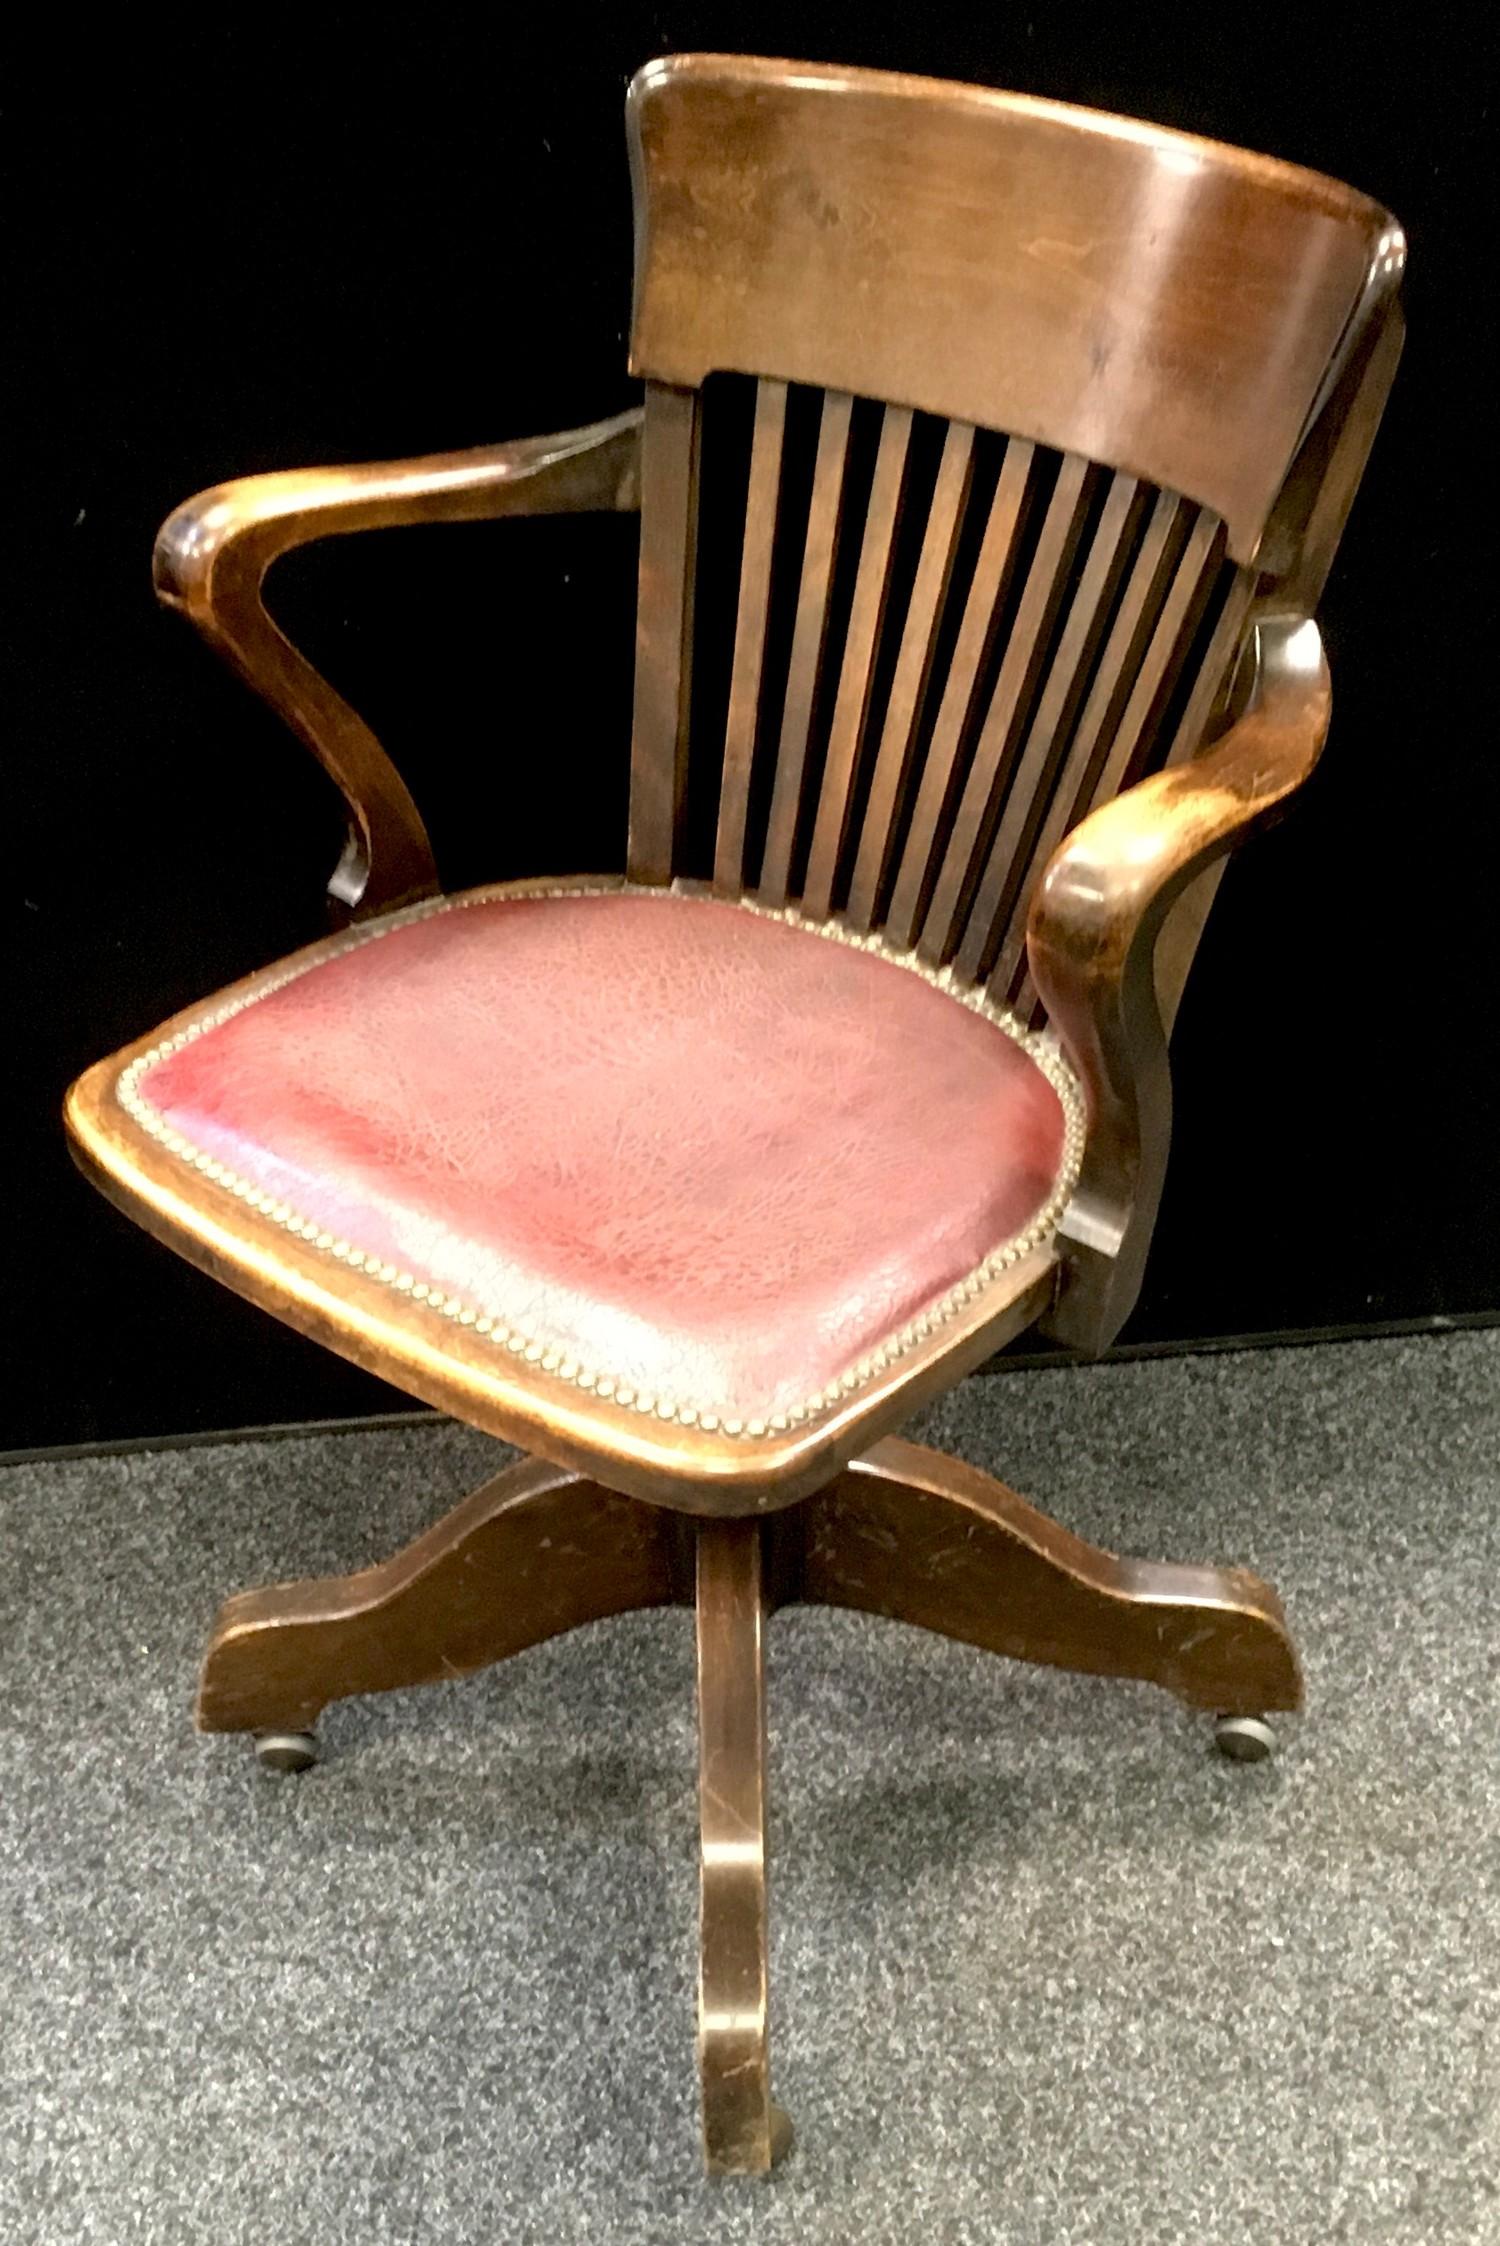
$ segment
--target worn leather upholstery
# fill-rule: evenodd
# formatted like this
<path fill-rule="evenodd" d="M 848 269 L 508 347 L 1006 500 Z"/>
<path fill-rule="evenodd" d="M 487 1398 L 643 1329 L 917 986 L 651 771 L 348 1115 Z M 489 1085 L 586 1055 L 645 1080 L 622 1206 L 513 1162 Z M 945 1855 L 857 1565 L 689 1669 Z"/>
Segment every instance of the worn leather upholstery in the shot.
<path fill-rule="evenodd" d="M 309 1222 L 323 1240 L 411 1278 L 419 1299 L 447 1297 L 532 1339 L 568 1372 L 585 1365 L 642 1395 L 684 1398 L 743 1421 L 771 1419 L 829 1383 L 1035 1219 L 1054 1189 L 1064 1149 L 1060 1098 L 1028 1052 L 994 1023 L 899 964 L 732 903 L 663 891 L 466 898 L 367 933 L 155 1059 L 138 1081 L 140 1098 L 194 1149 Z"/>

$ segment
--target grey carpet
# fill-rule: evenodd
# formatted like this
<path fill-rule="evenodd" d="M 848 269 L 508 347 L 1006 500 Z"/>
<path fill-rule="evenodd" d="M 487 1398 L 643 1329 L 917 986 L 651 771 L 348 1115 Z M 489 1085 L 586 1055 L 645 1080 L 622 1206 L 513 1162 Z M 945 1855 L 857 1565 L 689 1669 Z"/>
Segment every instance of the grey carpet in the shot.
<path fill-rule="evenodd" d="M 1500 1566 L 1500 1333 L 973 1380 L 925 1420 L 926 1436 L 1006 1475 L 1084 1533 L 1134 1552 L 1246 1560 L 1278 1580 L 1306 1652 L 1311 1711 L 1275 1766 L 1235 1770 L 1211 1756 L 1204 1726 L 1152 1691 L 1031 1672 L 864 1618 L 791 1614 L 773 1632 L 776 2067 L 799 2143 L 772 2183 L 708 2186 L 698 2177 L 692 2030 L 695 1820 L 690 1622 L 676 1614 L 602 1624 L 472 1682 L 331 1711 L 325 1764 L 302 1780 L 265 1779 L 241 1742 L 196 1739 L 187 1723 L 196 1655 L 217 1598 L 266 1577 L 348 1567 L 394 1547 L 491 1467 L 494 1447 L 449 1425 L 26 1466 L 0 1479 L 0 2094 L 0 2205 L 7 2242 L 302 2242 L 827 2242 L 1131 2246 L 1138 2242 L 1478 2242 L 1500 2240 L 1500 1835 L 1494 1589 Z"/>

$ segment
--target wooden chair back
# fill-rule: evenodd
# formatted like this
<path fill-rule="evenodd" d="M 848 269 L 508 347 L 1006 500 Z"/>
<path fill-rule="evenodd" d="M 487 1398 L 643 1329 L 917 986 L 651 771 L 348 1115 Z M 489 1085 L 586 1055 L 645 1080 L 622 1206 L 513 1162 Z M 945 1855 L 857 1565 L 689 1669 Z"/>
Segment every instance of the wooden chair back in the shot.
<path fill-rule="evenodd" d="M 628 97 L 638 224 L 632 367 L 647 382 L 629 871 L 649 883 L 686 876 L 877 932 L 1030 1011 L 1023 931 L 1034 880 L 1077 819 L 1148 771 L 1197 751 L 1228 708 L 1252 615 L 1316 601 L 1395 366 L 1403 240 L 1388 212 L 1332 180 L 1267 158 L 1084 110 L 936 81 L 735 57 L 677 56 L 643 70 Z"/>

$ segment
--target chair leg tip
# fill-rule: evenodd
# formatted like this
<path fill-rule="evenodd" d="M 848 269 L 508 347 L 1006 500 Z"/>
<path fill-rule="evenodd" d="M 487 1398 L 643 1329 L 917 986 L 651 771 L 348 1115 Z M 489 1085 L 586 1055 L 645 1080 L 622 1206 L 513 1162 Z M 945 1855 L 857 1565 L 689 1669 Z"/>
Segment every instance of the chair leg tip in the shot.
<path fill-rule="evenodd" d="M 1217 1717 L 1214 1726 L 1214 1740 L 1219 1753 L 1228 1760 L 1250 1763 L 1267 1761 L 1277 1752 L 1278 1742 L 1275 1729 L 1261 1716 L 1225 1714 Z"/>
<path fill-rule="evenodd" d="M 319 1758 L 318 1742 L 311 1732 L 266 1732 L 258 1733 L 254 1743 L 256 1756 L 261 1768 L 269 1773 L 282 1774 L 302 1772 L 316 1764 Z"/>
<path fill-rule="evenodd" d="M 710 2177 L 764 2177 L 783 2161 L 792 2148 L 796 2136 L 788 2113 L 772 2101 L 756 2124 L 733 2138 L 705 2138 L 705 2170 Z"/>

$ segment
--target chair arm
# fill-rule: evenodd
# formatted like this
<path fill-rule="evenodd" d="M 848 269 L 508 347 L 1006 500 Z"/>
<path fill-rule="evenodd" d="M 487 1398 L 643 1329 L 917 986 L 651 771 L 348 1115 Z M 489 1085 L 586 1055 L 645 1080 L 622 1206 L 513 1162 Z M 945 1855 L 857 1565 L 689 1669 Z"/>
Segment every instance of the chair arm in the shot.
<path fill-rule="evenodd" d="M 1089 1099 L 1088 1143 L 1077 1192 L 1063 1223 L 1066 1273 L 1047 1326 L 1058 1339 L 1094 1352 L 1109 1346 L 1138 1294 L 1164 1174 L 1170 1131 L 1170 1082 L 1165 1029 L 1156 985 L 1155 944 L 1174 901 L 1205 867 L 1270 818 L 1309 773 L 1321 752 L 1329 721 L 1330 685 L 1319 634 L 1313 622 L 1299 616 L 1261 618 L 1254 633 L 1255 683 L 1249 706 L 1218 742 L 1196 758 L 1159 772 L 1092 813 L 1066 838 L 1047 868 L 1030 912 L 1028 944 L 1033 981 Z"/>
<path fill-rule="evenodd" d="M 359 917 L 434 891 L 438 880 L 429 839 L 411 796 L 371 729 L 283 634 L 263 604 L 262 583 L 273 561 L 292 549 L 324 538 L 397 525 L 580 511 L 635 510 L 639 505 L 640 410 L 561 435 L 391 463 L 271 473 L 219 485 L 190 499 L 170 516 L 157 536 L 152 574 L 160 600 L 189 617 L 212 646 L 275 708 L 314 753 L 342 792 L 350 815 L 349 841 L 329 885 L 331 896 Z"/>

